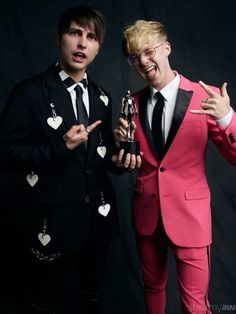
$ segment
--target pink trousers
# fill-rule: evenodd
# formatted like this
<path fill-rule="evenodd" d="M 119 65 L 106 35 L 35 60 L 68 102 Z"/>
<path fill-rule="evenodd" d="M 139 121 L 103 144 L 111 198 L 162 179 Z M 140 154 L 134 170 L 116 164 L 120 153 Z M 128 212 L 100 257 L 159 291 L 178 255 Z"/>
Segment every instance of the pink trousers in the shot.
<path fill-rule="evenodd" d="M 181 309 L 181 314 L 209 314 L 211 313 L 207 295 L 209 282 L 209 259 L 210 247 L 191 248 L 179 247 L 173 244 L 167 237 L 162 225 L 159 225 L 155 233 L 150 236 L 142 236 L 138 235 L 138 243 L 141 260 L 141 264 L 144 282 L 145 296 L 147 310 L 147 314 L 165 314 L 166 295 L 165 291 L 167 280 L 167 255 L 168 247 L 172 250 L 175 258 L 178 278 L 178 285 L 180 297 Z"/>

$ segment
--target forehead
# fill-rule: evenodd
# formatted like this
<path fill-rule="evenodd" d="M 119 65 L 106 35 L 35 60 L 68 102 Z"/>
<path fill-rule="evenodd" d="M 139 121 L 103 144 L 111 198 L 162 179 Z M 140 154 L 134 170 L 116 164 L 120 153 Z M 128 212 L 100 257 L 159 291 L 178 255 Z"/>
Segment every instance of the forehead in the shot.
<path fill-rule="evenodd" d="M 146 40 L 141 42 L 140 42 L 135 46 L 131 48 L 133 48 L 131 54 L 138 54 L 147 49 L 151 47 L 154 47 L 157 43 L 157 41 L 155 40 Z"/>
<path fill-rule="evenodd" d="M 153 34 L 146 34 L 146 36 L 135 36 L 130 40 L 128 44 L 129 48 L 129 52 L 133 54 L 134 53 L 139 53 L 145 49 L 149 47 L 153 47 L 153 46 L 157 45 L 158 39 L 158 37 L 157 36 L 153 36 Z"/>
<path fill-rule="evenodd" d="M 75 21 L 71 21 L 69 28 L 78 29 L 82 30 L 88 33 L 95 33 L 93 25 L 89 24 L 91 25 L 82 25 L 78 23 Z"/>
<path fill-rule="evenodd" d="M 139 48 L 142 50 L 149 49 L 147 48 L 154 47 L 156 45 L 156 41 L 148 41 L 144 43 L 143 43 L 141 47 Z"/>

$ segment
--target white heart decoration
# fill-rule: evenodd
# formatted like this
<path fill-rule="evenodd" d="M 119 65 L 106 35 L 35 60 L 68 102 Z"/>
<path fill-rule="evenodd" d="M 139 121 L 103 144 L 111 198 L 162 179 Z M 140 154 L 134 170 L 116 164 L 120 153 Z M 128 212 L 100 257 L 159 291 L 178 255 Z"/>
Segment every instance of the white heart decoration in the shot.
<path fill-rule="evenodd" d="M 97 148 L 97 152 L 103 159 L 106 153 L 106 147 L 104 146 L 98 146 Z"/>
<path fill-rule="evenodd" d="M 51 241 L 51 239 L 50 235 L 41 233 L 39 233 L 38 236 L 38 238 L 42 245 L 45 246 Z"/>
<path fill-rule="evenodd" d="M 28 174 L 26 177 L 27 181 L 30 185 L 32 187 L 36 184 L 39 178 L 37 174 L 33 173 L 34 174 Z"/>
<path fill-rule="evenodd" d="M 105 204 L 100 206 L 99 205 L 98 211 L 100 214 L 106 217 L 108 214 L 110 210 L 110 205 L 109 204 Z"/>
<path fill-rule="evenodd" d="M 105 95 L 100 95 L 100 99 L 104 102 L 105 106 L 107 106 L 109 101 L 108 97 Z"/>
<path fill-rule="evenodd" d="M 48 125 L 54 129 L 57 129 L 61 124 L 63 120 L 62 121 L 62 117 L 58 116 L 54 117 L 56 118 L 51 117 L 50 116 L 47 120 Z"/>

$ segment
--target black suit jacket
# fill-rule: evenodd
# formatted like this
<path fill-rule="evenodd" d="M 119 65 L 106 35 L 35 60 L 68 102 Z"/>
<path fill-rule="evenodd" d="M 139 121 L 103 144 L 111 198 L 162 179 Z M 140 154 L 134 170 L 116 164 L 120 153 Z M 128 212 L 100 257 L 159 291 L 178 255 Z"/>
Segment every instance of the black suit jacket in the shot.
<path fill-rule="evenodd" d="M 78 249 L 85 243 L 91 227 L 101 236 L 111 237 L 118 233 L 118 225 L 115 200 L 113 188 L 106 171 L 110 165 L 110 159 L 115 149 L 115 145 L 112 134 L 111 101 L 106 106 L 100 96 L 106 93 L 89 79 L 88 84 L 90 107 L 90 123 L 99 119 L 103 121 L 89 136 L 87 151 L 83 144 L 71 152 L 64 143 L 63 136 L 76 122 L 70 96 L 53 65 L 45 72 L 17 84 L 13 90 L 0 120 L 0 156 L 1 170 L 3 178 L 2 188 L 3 196 L 0 201 L 10 217 L 22 232 L 26 239 L 38 243 L 37 234 L 42 231 L 44 218 L 48 220 L 46 233 L 50 235 L 52 240 L 47 247 L 57 247 L 61 249 Z M 57 115 L 62 117 L 63 121 L 57 129 L 53 129 L 47 122 L 48 117 L 52 117 L 51 103 L 53 103 Z M 106 218 L 98 213 L 98 208 L 103 202 L 111 205 L 111 209 Z M 32 172 L 38 175 L 38 181 L 32 188 L 25 177 Z M 108 151 L 103 159 L 96 151 L 101 141 Z"/>

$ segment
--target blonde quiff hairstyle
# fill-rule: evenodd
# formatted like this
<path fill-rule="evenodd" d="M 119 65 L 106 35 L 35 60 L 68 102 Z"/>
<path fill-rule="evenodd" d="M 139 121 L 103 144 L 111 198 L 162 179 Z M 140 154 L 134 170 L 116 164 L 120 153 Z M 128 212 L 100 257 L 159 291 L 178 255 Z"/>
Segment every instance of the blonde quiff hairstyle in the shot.
<path fill-rule="evenodd" d="M 162 23 L 155 21 L 137 20 L 134 24 L 126 27 L 124 31 L 123 51 L 126 56 L 140 52 L 144 44 L 148 44 L 153 45 L 153 42 L 167 42 L 167 32 L 165 27 Z"/>

